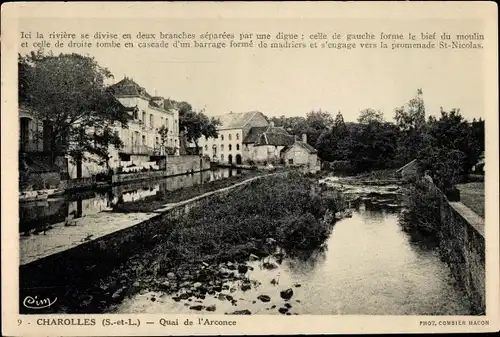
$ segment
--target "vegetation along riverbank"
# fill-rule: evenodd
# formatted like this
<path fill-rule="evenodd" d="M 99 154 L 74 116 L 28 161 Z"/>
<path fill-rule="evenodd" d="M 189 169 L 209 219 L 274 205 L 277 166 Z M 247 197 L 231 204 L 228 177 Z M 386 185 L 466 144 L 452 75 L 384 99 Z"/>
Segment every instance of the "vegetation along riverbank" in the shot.
<path fill-rule="evenodd" d="M 340 195 L 330 193 L 328 197 L 323 196 L 316 180 L 292 172 L 282 176 L 265 177 L 240 188 L 239 192 L 211 198 L 203 206 L 195 207 L 183 218 L 168 224 L 163 224 L 165 217 L 154 219 L 156 225 L 166 228 L 154 240 L 155 244 L 144 251 L 135 251 L 134 255 L 92 284 L 85 286 L 76 286 L 68 294 L 67 306 L 60 309 L 66 312 L 104 312 L 113 311 L 112 303 L 120 303 L 124 297 L 143 291 L 156 290 L 174 296 L 175 300 L 203 298 L 208 295 L 221 296 L 229 300 L 233 300 L 222 284 L 229 280 L 240 280 L 243 288 L 256 286 L 256 282 L 246 278 L 245 274 L 249 267 L 246 261 L 272 256 L 282 257 L 286 254 L 300 256 L 321 248 L 334 225 L 334 214 L 343 208 L 344 203 Z M 263 259 L 263 268 L 275 268 L 274 263 Z M 212 310 L 198 306 L 192 310 Z"/>

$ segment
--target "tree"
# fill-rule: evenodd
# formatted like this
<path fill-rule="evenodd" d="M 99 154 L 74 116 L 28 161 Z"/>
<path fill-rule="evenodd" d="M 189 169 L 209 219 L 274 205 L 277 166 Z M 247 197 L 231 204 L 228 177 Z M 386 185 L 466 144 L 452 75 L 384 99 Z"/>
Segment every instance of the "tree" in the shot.
<path fill-rule="evenodd" d="M 212 117 L 210 118 L 204 114 L 203 110 L 198 112 L 194 111 L 191 105 L 186 102 L 181 102 L 178 104 L 179 114 L 179 129 L 182 131 L 188 142 L 194 142 L 196 149 L 196 154 L 199 154 L 198 139 L 203 136 L 206 138 L 214 138 L 218 136 L 218 132 L 217 127 L 222 124 L 219 120 Z"/>
<path fill-rule="evenodd" d="M 414 129 L 419 130 L 425 125 L 425 106 L 423 98 L 423 93 L 422 89 L 418 89 L 416 96 L 409 101 L 406 107 L 404 106 L 395 109 L 395 115 L 396 125 L 403 131 L 409 131 Z"/>
<path fill-rule="evenodd" d="M 371 122 L 375 122 L 382 123 L 384 120 L 382 111 L 373 109 L 371 108 L 367 108 L 360 111 L 360 115 L 358 118 L 358 122 L 362 124 L 368 124 Z"/>
<path fill-rule="evenodd" d="M 169 130 L 167 126 L 163 125 L 158 129 L 158 135 L 159 133 L 160 137 L 161 144 L 165 151 L 166 151 L 166 147 L 168 140 L 168 134 Z"/>
<path fill-rule="evenodd" d="M 45 127 L 45 134 L 44 139 L 48 141 L 52 163 L 58 155 L 69 155 L 78 163 L 85 159 L 109 162 L 109 146 L 113 145 L 118 148 L 123 145 L 116 131 L 116 126 L 127 127 L 128 115 L 124 112 L 123 107 L 114 97 L 104 82 L 113 76 L 108 69 L 100 66 L 93 58 L 76 54 L 45 55 L 39 52 L 24 56 L 19 55 L 18 62 L 20 74 L 19 97 L 20 101 L 28 105 L 31 109 L 36 119 L 44 123 Z"/>
<path fill-rule="evenodd" d="M 395 109 L 395 116 L 396 124 L 400 131 L 400 138 L 398 142 L 398 158 L 400 163 L 403 164 L 415 159 L 420 149 L 422 140 L 422 133 L 425 126 L 425 107 L 422 89 L 417 89 L 417 95 L 408 102 L 407 105 Z"/>
<path fill-rule="evenodd" d="M 317 111 L 310 111 L 307 115 L 305 121 L 304 126 L 301 133 L 307 134 L 307 141 L 310 145 L 315 146 L 320 135 L 325 131 L 332 127 L 334 123 L 334 120 L 330 113 L 326 111 L 319 110 Z"/>
<path fill-rule="evenodd" d="M 429 162 L 428 168 L 435 173 L 440 169 L 437 165 L 441 165 L 441 162 L 449 161 L 450 165 L 455 165 L 453 172 L 454 175 L 464 175 L 469 173 L 473 165 L 476 164 L 482 151 L 479 139 L 475 139 L 472 125 L 463 118 L 459 109 L 453 109 L 450 111 L 446 111 L 441 108 L 441 115 L 439 119 L 432 117 L 429 118 L 425 136 L 426 142 L 421 151 L 425 151 L 431 153 L 432 148 L 439 149 L 439 154 L 440 158 L 432 158 Z M 419 156 L 421 158 L 425 156 L 425 152 Z M 450 159 L 451 153 L 455 156 Z M 450 168 L 445 169 L 451 172 Z"/>
<path fill-rule="evenodd" d="M 344 159 L 344 155 L 339 150 L 339 145 L 346 136 L 347 130 L 344 121 L 342 113 L 339 111 L 336 116 L 332 127 L 323 131 L 318 138 L 316 142 L 315 146 L 318 151 L 318 154 L 320 158 L 327 161 L 331 161 L 340 160 Z"/>

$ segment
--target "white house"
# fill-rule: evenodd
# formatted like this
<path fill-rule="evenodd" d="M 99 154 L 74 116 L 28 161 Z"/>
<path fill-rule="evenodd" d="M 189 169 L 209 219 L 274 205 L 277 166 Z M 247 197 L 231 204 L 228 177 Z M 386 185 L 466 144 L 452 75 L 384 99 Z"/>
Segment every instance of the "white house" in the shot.
<path fill-rule="evenodd" d="M 243 141 L 250 131 L 251 127 L 267 127 L 269 123 L 264 115 L 258 111 L 250 111 L 252 112 L 236 113 L 232 112 L 214 117 L 220 120 L 221 124 L 218 128 L 219 133 L 217 138 L 209 138 L 201 137 L 198 142 L 198 145 L 201 149 L 201 153 L 210 157 L 213 161 L 217 161 L 223 163 L 230 163 L 243 164 Z"/>

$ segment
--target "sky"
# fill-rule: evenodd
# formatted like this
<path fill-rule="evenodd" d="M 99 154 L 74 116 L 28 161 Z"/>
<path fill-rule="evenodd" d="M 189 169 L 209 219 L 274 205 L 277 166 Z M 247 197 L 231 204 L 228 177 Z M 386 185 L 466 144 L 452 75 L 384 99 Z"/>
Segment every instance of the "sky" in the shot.
<path fill-rule="evenodd" d="M 463 115 L 468 119 L 484 117 L 484 51 L 407 51 L 361 50 L 358 46 L 356 50 L 310 49 L 301 50 L 239 49 L 130 49 L 93 49 L 45 48 L 56 52 L 74 52 L 94 56 L 100 65 L 110 68 L 117 82 L 125 76 L 131 77 L 151 94 L 180 101 L 188 101 L 196 109 L 204 108 L 207 115 L 258 110 L 269 116 L 305 116 L 308 111 L 320 109 L 335 114 L 340 110 L 346 121 L 355 121 L 360 110 L 366 108 L 381 109 L 386 120 L 392 120 L 395 108 L 404 104 L 415 95 L 418 88 L 423 90 L 427 114 L 439 115 L 440 107 L 445 109 L 460 108 Z M 273 35 L 281 31 L 304 33 L 324 32 L 357 33 L 369 32 L 404 33 L 421 31 L 422 23 L 415 20 L 363 20 L 287 19 L 274 20 L 266 19 L 231 20 L 198 19 L 193 25 L 193 20 L 179 19 L 83 19 L 79 20 L 33 18 L 20 21 L 19 31 L 61 32 L 62 26 L 66 32 L 82 33 L 109 32 L 128 33 L 147 32 L 235 32 L 237 36 L 241 32 L 269 32 Z M 482 27 L 475 21 L 434 20 L 425 23 L 428 31 L 478 31 Z M 22 53 L 35 49 L 32 47 L 18 50 Z"/>

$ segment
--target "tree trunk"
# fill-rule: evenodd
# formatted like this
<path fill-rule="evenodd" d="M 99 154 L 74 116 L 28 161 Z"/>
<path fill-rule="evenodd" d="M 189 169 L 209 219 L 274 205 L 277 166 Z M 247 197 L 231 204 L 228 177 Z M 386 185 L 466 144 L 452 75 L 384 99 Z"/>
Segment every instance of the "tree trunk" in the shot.
<path fill-rule="evenodd" d="M 77 178 L 78 179 L 82 178 L 82 158 L 77 158 L 76 161 Z"/>

